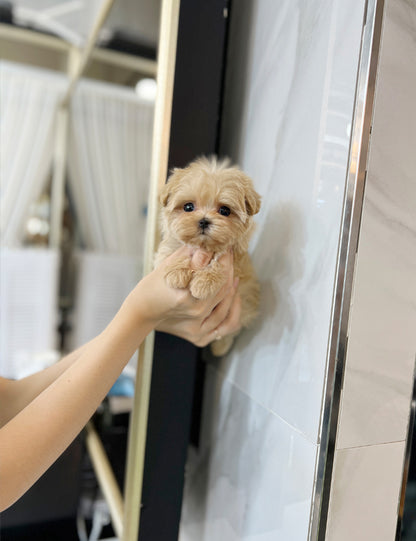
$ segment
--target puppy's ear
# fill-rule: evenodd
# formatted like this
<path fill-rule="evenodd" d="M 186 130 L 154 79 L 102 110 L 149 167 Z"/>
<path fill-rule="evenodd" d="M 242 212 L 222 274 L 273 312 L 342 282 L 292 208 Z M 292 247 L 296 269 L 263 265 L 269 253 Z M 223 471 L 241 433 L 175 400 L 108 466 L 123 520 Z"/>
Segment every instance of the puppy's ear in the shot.
<path fill-rule="evenodd" d="M 173 192 L 177 184 L 182 178 L 184 173 L 184 169 L 174 168 L 166 183 L 161 190 L 159 198 L 160 202 L 163 207 L 167 206 L 169 199 Z"/>
<path fill-rule="evenodd" d="M 252 180 L 245 175 L 245 201 L 247 214 L 251 216 L 258 213 L 260 209 L 261 201 L 261 196 L 254 190 Z"/>
<path fill-rule="evenodd" d="M 247 193 L 246 194 L 246 201 L 245 199 L 247 212 L 249 215 L 253 215 L 258 213 L 260 209 L 261 201 L 261 196 L 253 189 L 252 189 Z"/>

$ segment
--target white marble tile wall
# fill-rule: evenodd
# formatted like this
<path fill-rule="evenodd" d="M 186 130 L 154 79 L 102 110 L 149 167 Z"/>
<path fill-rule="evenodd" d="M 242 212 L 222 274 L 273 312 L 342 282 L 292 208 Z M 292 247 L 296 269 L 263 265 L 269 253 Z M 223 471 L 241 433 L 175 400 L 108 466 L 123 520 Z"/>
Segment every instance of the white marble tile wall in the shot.
<path fill-rule="evenodd" d="M 230 83 L 235 85 L 226 97 L 223 153 L 231 155 L 252 177 L 263 198 L 263 205 L 257 220 L 258 227 L 252 244 L 254 262 L 262 283 L 262 315 L 251 331 L 241 335 L 232 353 L 221 362 L 220 370 L 253 399 L 274 412 L 305 435 L 311 442 L 317 442 L 337 251 L 349 146 L 349 137 L 355 89 L 364 2 L 329 1 L 297 2 L 260 0 L 251 4 L 248 52 L 230 51 L 242 65 L 246 61 L 244 90 L 240 91 L 242 66 L 230 61 Z M 243 118 L 242 132 L 234 132 L 233 119 L 239 116 Z M 236 17 L 245 17 L 240 8 Z"/>
<path fill-rule="evenodd" d="M 394 539 L 408 425 L 416 348 L 416 152 L 416 109 L 414 105 L 416 86 L 416 4 L 405 0 L 386 0 L 385 12 L 367 176 L 349 327 L 349 338 L 335 456 L 326 540 L 330 541 L 359 540 L 390 541 Z"/>
<path fill-rule="evenodd" d="M 242 334 L 227 357 L 210 365 L 203 419 L 202 449 L 190 456 L 182 516 L 180 540 L 251 541 L 307 541 L 318 441 L 334 282 L 364 8 L 365 0 L 239 0 L 232 13 L 222 136 L 222 154 L 228 155 L 252 176 L 263 202 L 251 248 L 255 266 L 262 284 L 261 315 L 252 329 Z"/>
<path fill-rule="evenodd" d="M 195 456 L 191 457 L 187 466 L 185 504 L 183 508 L 180 541 L 237 541 L 241 539 L 253 541 L 268 541 L 296 539 L 307 540 L 310 503 L 312 492 L 316 447 L 281 419 L 263 408 L 230 382 L 223 378 L 221 373 L 210 367 L 207 373 L 204 411 L 203 446 Z"/>

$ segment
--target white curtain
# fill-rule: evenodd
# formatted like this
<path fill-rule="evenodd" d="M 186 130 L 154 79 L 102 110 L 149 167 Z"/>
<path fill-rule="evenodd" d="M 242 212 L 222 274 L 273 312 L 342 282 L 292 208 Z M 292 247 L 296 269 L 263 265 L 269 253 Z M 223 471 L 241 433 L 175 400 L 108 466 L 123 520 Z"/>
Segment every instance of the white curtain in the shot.
<path fill-rule="evenodd" d="M 74 302 L 75 308 L 73 316 L 71 346 L 75 348 L 101 332 L 115 314 L 126 296 L 136 283 L 142 269 L 150 168 L 154 103 L 139 99 L 133 90 L 113 85 L 88 81 L 81 81 L 72 99 L 68 157 L 69 185 L 81 235 L 86 250 L 77 253 L 77 285 Z M 136 359 L 135 354 L 124 371 L 124 377 L 134 378 Z"/>
<path fill-rule="evenodd" d="M 65 76 L 47 70 L 1 61 L 0 66 L 0 223 L 1 239 L 0 262 L 0 372 L 3 377 L 21 378 L 42 368 L 58 359 L 57 342 L 59 254 L 54 250 L 21 248 L 25 224 L 31 204 L 35 202 L 45 187 L 50 174 L 53 156 L 57 107 L 67 84 Z"/>
<path fill-rule="evenodd" d="M 70 191 L 71 191 L 83 240 L 87 249 L 109 254 L 136 255 L 142 254 L 143 250 L 150 168 L 153 118 L 153 103 L 138 99 L 133 90 L 113 85 L 88 81 L 82 81 L 77 88 L 71 104 L 71 120 L 68 157 Z"/>
<path fill-rule="evenodd" d="M 15 247 L 20 245 L 30 204 L 38 198 L 47 181 L 51 166 L 54 148 L 54 136 L 57 106 L 65 88 L 67 77 L 46 70 L 28 67 L 1 61 L 0 66 L 0 226 L 2 246 Z"/>

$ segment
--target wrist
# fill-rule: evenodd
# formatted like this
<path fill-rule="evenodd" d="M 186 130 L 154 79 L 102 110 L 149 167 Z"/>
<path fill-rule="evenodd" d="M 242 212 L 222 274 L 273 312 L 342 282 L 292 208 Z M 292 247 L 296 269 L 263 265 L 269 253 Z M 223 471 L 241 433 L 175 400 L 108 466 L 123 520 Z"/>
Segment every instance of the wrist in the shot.
<path fill-rule="evenodd" d="M 97 338 L 112 359 L 118 359 L 114 364 L 120 364 L 121 370 L 147 336 L 153 330 L 155 326 L 152 320 L 147 316 L 145 312 L 138 308 L 130 294 L 123 303 L 119 311 L 102 333 Z"/>
<path fill-rule="evenodd" d="M 145 328 L 149 332 L 157 326 L 163 318 L 155 309 L 153 299 L 152 289 L 146 286 L 146 284 L 141 281 L 130 293 L 126 298 L 123 304 L 125 310 L 129 311 L 137 326 Z"/>

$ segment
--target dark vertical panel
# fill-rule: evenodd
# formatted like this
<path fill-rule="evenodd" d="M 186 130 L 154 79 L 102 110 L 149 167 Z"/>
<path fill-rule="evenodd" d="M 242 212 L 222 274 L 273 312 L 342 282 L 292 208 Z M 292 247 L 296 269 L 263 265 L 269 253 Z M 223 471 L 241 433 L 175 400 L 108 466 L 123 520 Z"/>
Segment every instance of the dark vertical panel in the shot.
<path fill-rule="evenodd" d="M 220 119 L 227 20 L 224 16 L 224 10 L 228 9 L 229 2 L 225 0 L 182 0 L 180 13 L 178 46 L 176 63 L 169 159 L 169 167 L 182 167 L 199 155 L 216 153 L 218 145 L 218 132 Z"/>
<path fill-rule="evenodd" d="M 199 356 L 197 348 L 177 338 L 157 332 L 156 338 L 151 388 L 142 497 L 142 508 L 139 541 L 175 541 L 178 537 L 183 492 L 185 463 L 190 431 L 196 370 Z M 216 153 L 218 146 L 218 129 L 220 119 L 227 20 L 224 15 L 224 10 L 228 5 L 228 0 L 181 0 L 174 88 L 169 158 L 169 168 L 183 166 L 199 155 Z"/>

